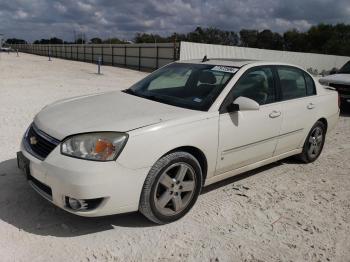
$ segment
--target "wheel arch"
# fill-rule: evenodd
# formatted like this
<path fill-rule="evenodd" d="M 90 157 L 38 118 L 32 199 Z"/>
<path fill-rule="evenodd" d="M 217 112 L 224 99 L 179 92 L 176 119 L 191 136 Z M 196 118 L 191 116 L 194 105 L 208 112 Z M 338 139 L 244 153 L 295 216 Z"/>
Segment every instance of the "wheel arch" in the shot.
<path fill-rule="evenodd" d="M 208 165 L 207 158 L 204 153 L 203 151 L 196 147 L 192 146 L 180 146 L 169 151 L 162 156 L 162 157 L 176 151 L 181 151 L 186 152 L 194 156 L 198 161 L 200 165 L 202 170 L 203 180 L 203 185 L 205 184 L 206 176 L 207 178 Z"/>
<path fill-rule="evenodd" d="M 317 120 L 321 122 L 325 125 L 326 129 L 326 133 L 328 128 L 328 123 L 326 118 L 323 117 Z"/>

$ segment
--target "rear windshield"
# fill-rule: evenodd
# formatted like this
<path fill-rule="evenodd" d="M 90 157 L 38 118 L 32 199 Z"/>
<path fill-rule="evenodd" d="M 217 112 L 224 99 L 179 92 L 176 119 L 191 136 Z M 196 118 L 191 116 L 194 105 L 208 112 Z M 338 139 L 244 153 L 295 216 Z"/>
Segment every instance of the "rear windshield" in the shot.
<path fill-rule="evenodd" d="M 208 110 L 218 96 L 225 87 L 229 81 L 238 70 L 238 68 L 233 67 L 202 64 L 173 63 L 151 74 L 147 77 L 134 85 L 129 89 L 124 92 L 159 102 L 185 108 L 204 111 Z"/>

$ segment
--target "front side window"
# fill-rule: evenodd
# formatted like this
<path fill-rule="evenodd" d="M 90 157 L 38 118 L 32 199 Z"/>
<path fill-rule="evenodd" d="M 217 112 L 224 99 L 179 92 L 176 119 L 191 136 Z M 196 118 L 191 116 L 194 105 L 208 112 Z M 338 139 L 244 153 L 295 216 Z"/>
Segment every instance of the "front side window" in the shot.
<path fill-rule="evenodd" d="M 203 64 L 173 63 L 151 74 L 125 91 L 125 92 L 151 100 L 176 106 L 197 110 L 208 110 L 218 96 L 225 87 L 229 81 L 238 70 L 238 68 L 232 67 Z"/>
<path fill-rule="evenodd" d="M 280 81 L 281 90 L 282 94 L 282 98 L 283 100 L 287 100 L 304 97 L 307 95 L 307 90 L 306 83 L 303 72 L 300 70 L 296 68 L 284 67 L 278 67 L 277 70 Z"/>
<path fill-rule="evenodd" d="M 233 88 L 232 93 L 232 101 L 233 101 L 240 96 L 246 97 L 251 99 L 255 101 L 259 104 L 262 105 L 271 103 L 275 101 L 276 97 L 274 83 L 273 72 L 270 67 L 260 67 L 250 71 L 246 74 L 242 76 L 242 77 L 238 82 Z"/>

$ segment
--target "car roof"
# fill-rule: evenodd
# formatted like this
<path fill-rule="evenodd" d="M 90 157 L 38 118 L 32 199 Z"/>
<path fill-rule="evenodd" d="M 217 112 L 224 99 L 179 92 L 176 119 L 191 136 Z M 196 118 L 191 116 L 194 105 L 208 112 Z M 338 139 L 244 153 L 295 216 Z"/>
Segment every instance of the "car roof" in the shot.
<path fill-rule="evenodd" d="M 179 63 L 184 63 L 201 64 L 214 65 L 227 66 L 236 67 L 240 68 L 246 65 L 257 65 L 255 66 L 264 65 L 285 65 L 300 68 L 300 67 L 296 65 L 279 62 L 266 61 L 247 59 L 240 59 L 212 58 L 208 58 L 208 60 L 204 62 L 201 62 L 204 60 L 200 59 L 184 60 L 176 61 Z"/>

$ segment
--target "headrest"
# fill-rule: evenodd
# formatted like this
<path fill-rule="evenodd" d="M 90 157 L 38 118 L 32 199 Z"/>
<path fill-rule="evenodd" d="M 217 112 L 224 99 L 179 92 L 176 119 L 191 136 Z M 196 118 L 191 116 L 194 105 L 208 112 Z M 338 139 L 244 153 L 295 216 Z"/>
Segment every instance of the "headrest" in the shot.
<path fill-rule="evenodd" d="M 203 84 L 215 84 L 217 81 L 215 76 L 212 72 L 208 71 L 203 71 L 205 72 L 201 72 L 199 76 L 199 81 Z"/>
<path fill-rule="evenodd" d="M 281 85 L 283 90 L 288 91 L 295 91 L 293 90 L 297 89 L 297 85 L 296 80 L 288 79 L 281 79 Z"/>

